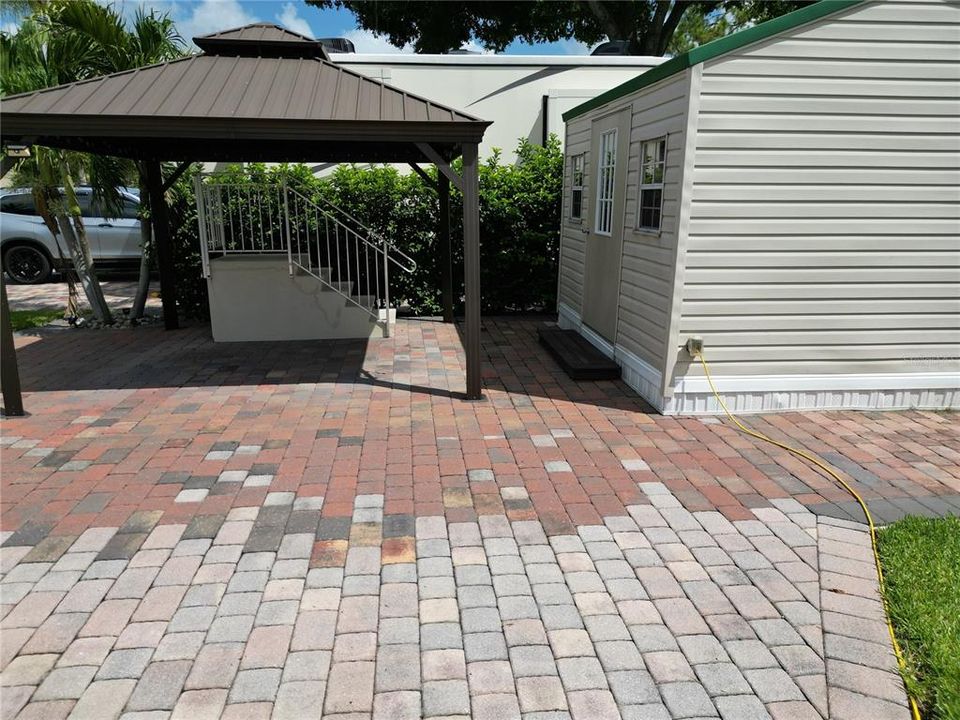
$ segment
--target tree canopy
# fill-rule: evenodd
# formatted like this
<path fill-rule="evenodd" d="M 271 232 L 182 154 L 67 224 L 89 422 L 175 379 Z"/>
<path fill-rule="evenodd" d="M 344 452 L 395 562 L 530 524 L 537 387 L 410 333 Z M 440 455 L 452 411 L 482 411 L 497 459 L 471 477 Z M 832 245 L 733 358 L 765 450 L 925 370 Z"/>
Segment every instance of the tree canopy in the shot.
<path fill-rule="evenodd" d="M 398 48 L 411 44 L 417 53 L 441 53 L 457 50 L 473 40 L 489 50 L 500 51 L 516 39 L 531 43 L 573 39 L 592 46 L 607 39 L 627 41 L 630 55 L 658 55 L 681 52 L 715 38 L 785 13 L 812 2 L 808 0 L 536 0 L 530 2 L 512 2 L 424 0 L 420 2 L 351 0 L 306 0 L 311 6 L 344 8 L 353 13 L 360 27 L 386 39 Z"/>

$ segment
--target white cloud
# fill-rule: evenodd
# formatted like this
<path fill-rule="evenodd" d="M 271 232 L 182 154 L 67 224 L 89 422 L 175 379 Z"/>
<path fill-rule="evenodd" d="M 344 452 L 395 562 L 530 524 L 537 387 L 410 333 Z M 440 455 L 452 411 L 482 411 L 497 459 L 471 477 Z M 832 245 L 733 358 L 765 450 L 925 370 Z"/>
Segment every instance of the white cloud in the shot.
<path fill-rule="evenodd" d="M 174 4 L 174 12 L 172 16 L 176 22 L 179 32 L 188 42 L 194 37 L 234 28 L 259 21 L 259 18 L 248 13 L 237 0 L 201 0 L 198 4 L 192 7 L 192 12 L 188 15 L 181 17 L 181 13 L 176 11 L 183 5 Z"/>
<path fill-rule="evenodd" d="M 307 21 L 303 18 L 299 16 L 297 8 L 292 2 L 288 2 L 283 5 L 282 12 L 275 16 L 279 24 L 292 31 L 311 37 L 315 37 L 312 29 Z"/>
<path fill-rule="evenodd" d="M 177 30 L 184 39 L 188 46 L 192 46 L 192 38 L 260 21 L 260 18 L 246 11 L 237 0 L 201 0 L 195 3 L 189 3 L 182 0 L 95 0 L 102 4 L 114 6 L 128 22 L 132 22 L 138 10 L 148 12 L 153 11 L 159 15 L 167 14 L 174 20 Z"/>
<path fill-rule="evenodd" d="M 371 31 L 356 28 L 351 30 L 343 30 L 339 35 L 353 42 L 357 53 L 370 54 L 409 54 L 414 52 L 413 44 L 407 44 L 402 48 L 398 48 L 390 43 L 386 36 L 377 36 Z M 462 49 L 483 54 L 494 54 L 493 52 L 484 48 L 474 40 L 463 45 Z"/>
<path fill-rule="evenodd" d="M 342 31 L 340 35 L 353 42 L 357 53 L 374 54 L 388 54 L 413 53 L 413 48 L 409 44 L 403 48 L 398 48 L 391 44 L 385 36 L 377 37 L 373 32 L 357 28 L 357 29 Z"/>

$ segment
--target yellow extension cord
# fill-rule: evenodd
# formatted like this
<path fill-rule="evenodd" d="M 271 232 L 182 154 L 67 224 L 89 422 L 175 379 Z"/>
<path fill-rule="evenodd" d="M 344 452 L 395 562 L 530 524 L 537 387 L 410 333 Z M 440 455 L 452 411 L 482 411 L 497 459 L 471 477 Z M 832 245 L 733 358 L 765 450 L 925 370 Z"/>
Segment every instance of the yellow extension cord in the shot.
<path fill-rule="evenodd" d="M 805 451 L 785 444 L 747 427 L 729 410 L 716 388 L 703 352 L 697 354 L 712 392 L 725 413 L 737 426 L 741 431 L 753 437 L 772 444 L 805 459 L 819 468 L 839 483 L 855 499 L 862 509 L 867 521 L 878 582 L 887 627 L 896 659 L 901 671 L 905 670 L 905 661 L 889 616 L 886 594 L 884 576 L 877 548 L 876 529 L 872 516 L 864 500 L 840 475 L 823 462 Z M 922 720 L 916 700 L 906 691 L 913 720 Z"/>

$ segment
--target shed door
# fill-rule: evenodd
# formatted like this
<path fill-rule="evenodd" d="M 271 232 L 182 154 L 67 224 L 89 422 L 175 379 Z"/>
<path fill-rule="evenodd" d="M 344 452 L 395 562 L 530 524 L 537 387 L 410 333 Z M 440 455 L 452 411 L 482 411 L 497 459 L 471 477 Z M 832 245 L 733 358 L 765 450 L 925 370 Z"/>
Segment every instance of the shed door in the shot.
<path fill-rule="evenodd" d="M 615 343 L 619 295 L 620 266 L 622 254 L 623 214 L 627 169 L 627 155 L 629 144 L 630 117 L 629 109 L 594 121 L 592 128 L 591 176 L 592 206 L 587 219 L 582 318 L 583 322 L 611 343 Z"/>

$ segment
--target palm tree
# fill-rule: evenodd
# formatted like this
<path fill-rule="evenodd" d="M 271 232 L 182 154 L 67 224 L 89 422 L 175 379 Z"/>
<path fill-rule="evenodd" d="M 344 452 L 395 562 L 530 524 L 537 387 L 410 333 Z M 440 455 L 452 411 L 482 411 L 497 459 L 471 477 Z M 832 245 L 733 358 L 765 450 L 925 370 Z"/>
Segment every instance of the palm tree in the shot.
<path fill-rule="evenodd" d="M 127 30 L 123 19 L 113 8 L 99 5 L 89 0 L 29 3 L 32 11 L 15 35 L 0 35 L 0 91 L 4 94 L 25 92 L 129 69 L 173 58 L 183 53 L 183 42 L 169 17 L 138 11 L 131 30 Z M 59 237 L 63 237 L 94 314 L 99 321 L 110 322 L 110 313 L 99 285 L 73 189 L 75 180 L 84 176 L 92 185 L 95 198 L 107 213 L 118 212 L 120 201 L 116 189 L 127 176 L 139 175 L 141 189 L 144 185 L 142 169 L 127 160 L 35 147 L 30 161 L 35 167 L 34 193 L 38 207 L 59 246 Z M 146 220 L 146 193 L 141 191 L 141 227 L 143 250 L 139 291 L 132 316 L 141 317 L 149 283 L 150 224 Z"/>
<path fill-rule="evenodd" d="M 174 59 L 184 54 L 185 44 L 168 15 L 159 15 L 138 10 L 129 31 L 125 26 L 123 20 L 112 8 L 89 2 L 73 2 L 64 7 L 56 16 L 55 22 L 57 26 L 86 40 L 99 59 L 98 74 L 109 74 Z M 141 257 L 138 288 L 130 315 L 136 320 L 143 316 L 149 285 L 150 260 L 152 240 L 151 225 L 148 221 L 149 199 L 146 189 L 146 167 L 138 162 L 135 169 L 138 179 L 140 201 Z"/>
<path fill-rule="evenodd" d="M 107 199 L 115 190 L 107 191 L 105 183 L 110 181 L 98 172 L 103 164 L 81 154 L 34 146 L 30 158 L 20 163 L 22 171 L 34 178 L 34 195 L 38 209 L 59 248 L 61 237 L 65 241 L 74 270 L 79 278 L 95 317 L 102 322 L 111 322 L 111 316 L 98 281 L 74 189 L 75 180 L 86 177 Z M 7 94 L 26 92 L 83 79 L 88 76 L 86 69 L 95 59 L 79 37 L 52 32 L 48 15 L 31 15 L 23 23 L 17 33 L 0 37 L 0 92 Z"/>

